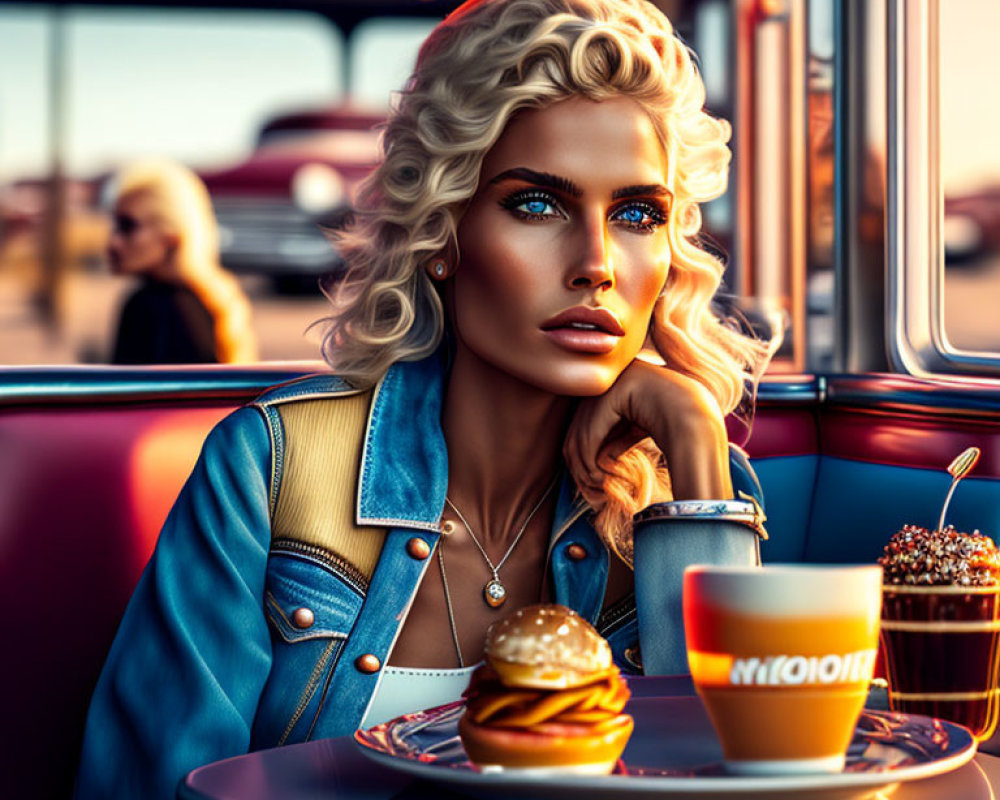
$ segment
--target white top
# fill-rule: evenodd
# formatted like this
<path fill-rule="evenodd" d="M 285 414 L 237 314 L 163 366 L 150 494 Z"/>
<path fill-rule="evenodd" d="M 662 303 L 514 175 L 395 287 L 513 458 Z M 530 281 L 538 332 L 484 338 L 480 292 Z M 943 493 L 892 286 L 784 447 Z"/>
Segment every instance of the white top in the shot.
<path fill-rule="evenodd" d="M 460 699 L 468 684 L 472 673 L 478 665 L 463 668 L 447 669 L 411 668 L 385 666 L 360 728 L 368 728 L 408 713 L 438 706 Z"/>

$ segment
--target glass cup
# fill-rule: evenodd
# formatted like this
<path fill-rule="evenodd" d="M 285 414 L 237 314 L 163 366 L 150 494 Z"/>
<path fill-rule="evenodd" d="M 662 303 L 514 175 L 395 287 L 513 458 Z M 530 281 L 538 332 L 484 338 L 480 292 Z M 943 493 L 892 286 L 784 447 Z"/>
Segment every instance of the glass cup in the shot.
<path fill-rule="evenodd" d="M 877 654 L 882 574 L 879 566 L 821 567 L 790 565 L 761 567 L 691 566 L 685 571 L 683 601 L 688 660 L 696 691 L 702 700 L 721 743 L 726 769 L 734 773 L 758 775 L 841 771 L 872 677 Z"/>
<path fill-rule="evenodd" d="M 985 587 L 884 585 L 881 636 L 888 681 L 890 705 L 893 710 L 942 718 L 968 727 L 979 742 L 989 738 L 998 722 L 998 635 L 1000 631 L 1000 586 Z"/>

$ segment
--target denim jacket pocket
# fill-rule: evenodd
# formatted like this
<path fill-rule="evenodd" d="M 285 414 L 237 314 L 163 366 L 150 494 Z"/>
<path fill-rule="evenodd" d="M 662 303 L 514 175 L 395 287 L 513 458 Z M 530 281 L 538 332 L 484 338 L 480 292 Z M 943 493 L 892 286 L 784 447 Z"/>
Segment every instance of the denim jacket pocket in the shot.
<path fill-rule="evenodd" d="M 317 716 L 323 704 L 329 679 L 361 608 L 363 597 L 354 582 L 348 580 L 320 553 L 297 552 L 293 549 L 273 549 L 268 564 L 263 608 L 271 630 L 273 660 L 270 674 L 261 697 L 254 723 L 252 747 L 259 748 L 304 741 L 309 738 Z"/>

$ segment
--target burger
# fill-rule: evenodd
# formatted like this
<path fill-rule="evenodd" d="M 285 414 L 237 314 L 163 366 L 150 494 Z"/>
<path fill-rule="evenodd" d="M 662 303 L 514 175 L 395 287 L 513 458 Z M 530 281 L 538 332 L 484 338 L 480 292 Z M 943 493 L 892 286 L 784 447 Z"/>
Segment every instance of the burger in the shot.
<path fill-rule="evenodd" d="M 481 769 L 550 769 L 589 774 L 608 774 L 615 766 L 634 728 L 631 716 L 621 713 L 631 693 L 613 662 L 609 645 L 590 624 L 573 611 L 557 604 L 541 604 L 523 608 L 488 629 L 484 662 L 474 673 L 466 693 L 466 709 L 459 723 L 459 733 L 468 758 Z"/>

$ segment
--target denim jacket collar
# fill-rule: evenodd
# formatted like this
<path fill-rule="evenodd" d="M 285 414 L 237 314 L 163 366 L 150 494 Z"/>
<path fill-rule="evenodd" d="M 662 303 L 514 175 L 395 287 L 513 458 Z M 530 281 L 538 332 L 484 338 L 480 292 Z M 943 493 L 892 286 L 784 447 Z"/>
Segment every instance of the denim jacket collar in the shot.
<path fill-rule="evenodd" d="M 433 355 L 420 361 L 395 363 L 374 389 L 361 460 L 356 513 L 358 525 L 425 529 L 436 529 L 444 506 L 448 475 L 447 449 L 440 423 L 443 395 L 444 373 L 439 358 Z"/>
<path fill-rule="evenodd" d="M 364 526 L 394 527 L 437 530 L 444 506 L 448 479 L 447 448 L 440 425 L 445 377 L 442 361 L 436 354 L 422 360 L 394 364 L 375 388 L 370 410 L 361 463 L 356 511 L 357 524 Z M 552 529 L 556 536 L 587 507 L 577 495 L 575 484 L 567 473 L 563 476 Z"/>

